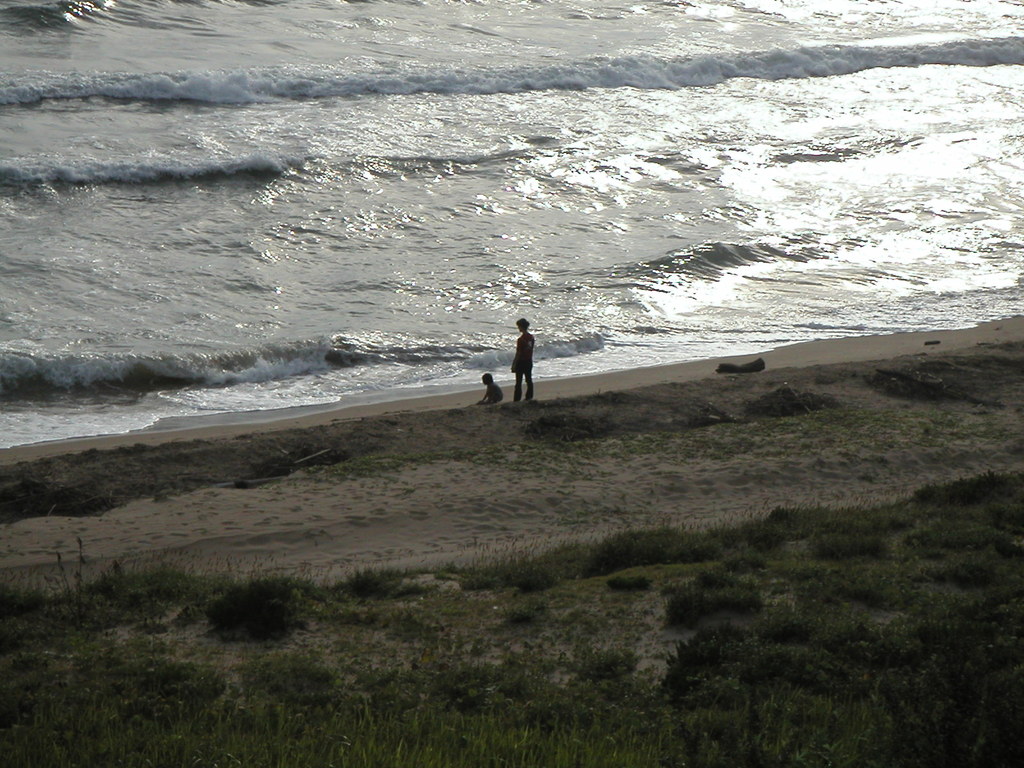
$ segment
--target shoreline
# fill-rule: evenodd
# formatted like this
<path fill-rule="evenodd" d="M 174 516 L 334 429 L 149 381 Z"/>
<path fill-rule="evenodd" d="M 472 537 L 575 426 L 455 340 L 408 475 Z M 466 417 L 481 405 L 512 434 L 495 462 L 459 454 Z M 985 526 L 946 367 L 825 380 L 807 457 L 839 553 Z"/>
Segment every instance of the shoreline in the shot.
<path fill-rule="evenodd" d="M 0 465 L 0 579 L 59 578 L 61 556 L 70 564 L 82 556 L 91 575 L 112 565 L 175 564 L 201 571 L 340 574 L 371 566 L 402 567 L 495 558 L 624 529 L 671 525 L 700 529 L 758 517 L 779 506 L 847 508 L 900 499 L 915 487 L 988 471 L 1024 472 L 1024 316 L 961 329 L 801 343 L 763 353 L 766 369 L 752 374 L 715 374 L 718 362 L 748 362 L 758 355 L 684 363 L 539 383 L 539 401 L 476 407 L 477 391 L 336 409 L 272 421 L 124 435 L 5 449 Z M 897 369 L 942 383 L 942 397 L 890 391 L 872 381 L 879 369 Z M 787 393 L 832 404 L 782 413 L 749 408 Z"/>
<path fill-rule="evenodd" d="M 933 331 L 918 331 L 807 341 L 738 356 L 722 357 L 554 379 L 535 378 L 539 400 L 584 396 L 613 391 L 624 391 L 652 385 L 694 381 L 715 376 L 718 363 L 735 363 L 763 357 L 769 369 L 804 367 L 892 358 L 904 355 L 945 352 L 986 344 L 1024 339 L 1024 315 L 983 322 L 967 328 Z M 476 403 L 481 388 L 452 390 L 439 394 L 414 394 L 353 404 L 345 402 L 262 411 L 239 412 L 173 419 L 174 425 L 153 425 L 143 430 L 32 443 L 0 449 L 0 465 L 95 449 L 102 450 L 131 445 L 157 445 L 169 442 L 239 437 L 244 434 L 316 427 L 339 421 L 393 414 L 459 408 Z"/>

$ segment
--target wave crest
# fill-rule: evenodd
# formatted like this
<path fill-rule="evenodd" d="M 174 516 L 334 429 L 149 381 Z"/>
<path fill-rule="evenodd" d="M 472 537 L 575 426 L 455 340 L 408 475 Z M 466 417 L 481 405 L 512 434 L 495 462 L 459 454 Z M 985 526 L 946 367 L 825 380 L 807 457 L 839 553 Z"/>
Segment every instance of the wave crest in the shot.
<path fill-rule="evenodd" d="M 451 69 L 436 72 L 374 73 L 354 75 L 286 70 L 133 74 L 123 73 L 70 74 L 34 73 L 33 82 L 0 85 L 0 104 L 28 104 L 47 100 L 76 99 L 95 97 L 149 101 L 191 101 L 220 104 L 242 104 L 283 99 L 311 99 L 367 95 L 405 95 L 427 93 L 480 95 L 552 90 L 581 90 L 596 88 L 672 89 L 714 85 L 730 79 L 744 77 L 770 80 L 835 76 L 872 69 L 939 65 L 976 67 L 1024 64 L 1024 37 L 1003 37 L 911 46 L 835 45 L 665 59 L 639 56 L 588 60 L 557 65 L 516 67 L 490 70 Z"/>
<path fill-rule="evenodd" d="M 725 272 L 756 263 L 781 262 L 805 262 L 822 255 L 796 249 L 782 250 L 769 244 L 739 244 L 714 242 L 702 244 L 624 269 L 620 274 L 634 279 L 648 287 L 651 281 L 658 282 L 666 277 L 677 276 L 687 279 L 708 280 L 718 279 Z"/>
<path fill-rule="evenodd" d="M 513 357 L 510 349 L 498 350 L 477 345 L 375 345 L 339 338 L 263 346 L 257 349 L 215 356 L 144 356 L 128 355 L 116 357 L 68 356 L 36 356 L 17 352 L 0 353 L 0 401 L 29 401 L 63 396 L 137 398 L 149 392 L 187 388 L 221 388 L 240 384 L 269 382 L 300 376 L 327 374 L 333 370 L 376 365 L 391 365 L 417 367 L 441 366 L 448 369 L 490 370 L 509 366 Z M 570 357 L 601 349 L 605 342 L 599 333 L 580 338 L 547 341 L 537 347 L 536 359 Z"/>
<path fill-rule="evenodd" d="M 183 180 L 227 178 L 246 175 L 259 176 L 280 176 L 289 170 L 302 167 L 308 158 L 277 157 L 264 154 L 255 154 L 244 157 L 221 160 L 186 161 L 170 160 L 159 160 L 136 162 L 101 162 L 61 165 L 34 165 L 24 166 L 0 165 L 0 186 L 56 184 L 79 185 L 113 183 L 146 183 Z"/>
<path fill-rule="evenodd" d="M 595 333 L 575 339 L 547 339 L 538 343 L 533 357 L 538 360 L 574 357 L 603 349 L 605 345 L 605 338 L 599 333 Z M 496 350 L 488 350 L 474 355 L 465 362 L 466 368 L 481 370 L 495 370 L 509 367 L 514 357 L 514 350 L 510 345 L 508 349 Z"/>
<path fill-rule="evenodd" d="M 36 30 L 61 27 L 77 19 L 85 19 L 111 6 L 111 0 L 69 0 L 61 2 L 25 5 L 14 5 L 0 9 L 0 17 L 6 24 Z"/>
<path fill-rule="evenodd" d="M 103 357 L 81 356 L 38 356 L 16 353 L 0 354 L 0 399 L 34 399 L 69 394 L 139 396 L 148 392 L 192 386 L 219 387 L 246 382 L 266 381 L 313 373 L 328 369 L 324 359 L 325 343 L 273 346 L 214 357 L 137 356 Z"/>

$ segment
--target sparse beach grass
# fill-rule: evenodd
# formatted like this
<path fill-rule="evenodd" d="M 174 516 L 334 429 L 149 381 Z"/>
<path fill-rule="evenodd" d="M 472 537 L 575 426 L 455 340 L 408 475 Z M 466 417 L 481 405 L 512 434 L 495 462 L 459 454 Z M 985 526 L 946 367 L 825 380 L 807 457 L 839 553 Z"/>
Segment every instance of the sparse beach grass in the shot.
<path fill-rule="evenodd" d="M 653 432 L 594 442 L 589 446 L 573 443 L 570 449 L 598 451 L 600 455 L 625 457 L 639 453 L 674 452 L 687 456 L 722 461 L 740 457 L 761 458 L 785 457 L 810 453 L 826 447 L 830 453 L 862 456 L 873 452 L 879 454 L 890 452 L 894 446 L 912 446 L 925 449 L 936 448 L 970 439 L 1010 440 L 1017 436 L 1009 425 L 990 414 L 953 413 L 934 410 L 837 409 L 755 422 L 724 423 L 708 429 L 679 432 Z"/>
<path fill-rule="evenodd" d="M 311 469 L 306 476 L 335 481 L 341 478 L 375 476 L 417 465 L 449 461 L 510 468 L 522 467 L 553 473 L 571 473 L 575 478 L 594 474 L 594 460 L 654 455 L 669 455 L 717 461 L 782 458 L 819 453 L 863 459 L 874 457 L 880 460 L 898 446 L 913 446 L 915 450 L 928 450 L 975 441 L 1008 442 L 1020 437 L 1010 424 L 989 412 L 955 412 L 932 410 L 837 408 L 763 420 L 716 424 L 713 429 L 694 429 L 682 431 L 651 431 L 600 438 L 583 438 L 574 440 L 536 439 L 509 446 L 498 445 L 424 453 L 358 457 L 341 463 Z"/>
<path fill-rule="evenodd" d="M 1024 762 L 1019 730 L 1024 712 L 1024 476 L 990 473 L 918 489 L 899 503 L 848 509 L 777 508 L 764 517 L 700 531 L 667 527 L 622 531 L 589 543 L 506 553 L 490 560 L 417 572 L 366 568 L 334 583 L 264 574 L 229 579 L 168 569 L 110 569 L 93 582 L 76 577 L 76 563 L 66 563 L 61 588 L 47 592 L 10 584 L 0 587 L 0 751 L 8 768 L 64 766 L 589 766 L 705 766 L 1010 767 Z M 920 438 L 928 424 L 916 417 L 841 420 L 828 433 L 883 429 Z M 718 450 L 775 451 L 780 433 L 765 443 L 721 429 Z M 572 451 L 631 451 L 630 438 L 572 444 Z M 794 423 L 791 440 L 813 439 Z M 973 429 L 970 418 L 943 427 Z"/>

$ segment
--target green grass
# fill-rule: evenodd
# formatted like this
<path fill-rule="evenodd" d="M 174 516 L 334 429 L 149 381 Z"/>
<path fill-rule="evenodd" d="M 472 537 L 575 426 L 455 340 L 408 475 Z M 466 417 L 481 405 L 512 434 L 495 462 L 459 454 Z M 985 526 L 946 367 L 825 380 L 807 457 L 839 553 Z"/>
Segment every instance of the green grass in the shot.
<path fill-rule="evenodd" d="M 367 569 L 328 585 L 294 577 L 214 578 L 170 570 L 111 570 L 87 584 L 73 563 L 53 591 L 0 585 L 0 750 L 5 768 L 84 766 L 388 766 L 715 767 L 997 768 L 1024 765 L 1024 556 L 1024 476 L 987 474 L 920 489 L 901 503 L 847 510 L 777 508 L 760 519 L 704 532 L 667 528 L 623 532 L 595 541 L 422 573 Z"/>

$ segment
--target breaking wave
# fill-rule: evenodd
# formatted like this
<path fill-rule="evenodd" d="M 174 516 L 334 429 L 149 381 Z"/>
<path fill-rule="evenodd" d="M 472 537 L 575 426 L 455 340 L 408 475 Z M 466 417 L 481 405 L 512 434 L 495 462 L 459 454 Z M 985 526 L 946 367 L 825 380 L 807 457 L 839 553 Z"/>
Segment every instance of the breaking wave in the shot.
<path fill-rule="evenodd" d="M 240 384 L 267 382 L 301 376 L 318 375 L 361 366 L 383 365 L 422 366 L 451 363 L 466 369 L 487 369 L 511 364 L 512 352 L 506 349 L 497 350 L 475 345 L 378 346 L 341 339 L 268 346 L 255 350 L 217 356 L 144 356 L 128 355 L 112 358 L 81 356 L 34 356 L 22 353 L 0 353 L 0 400 L 27 401 L 65 395 L 96 397 L 137 397 L 149 392 L 187 388 L 222 388 Z M 556 340 L 537 346 L 536 358 L 543 359 L 575 356 L 603 348 L 603 337 L 595 335 L 573 340 Z"/>
<path fill-rule="evenodd" d="M 327 343 L 266 348 L 216 357 L 195 356 L 191 357 L 125 355 L 120 357 L 64 356 L 41 357 L 17 353 L 0 354 L 0 399 L 31 399 L 65 393 L 126 395 L 191 386 L 221 387 L 244 382 L 257 382 L 313 373 L 330 367 L 324 359 Z"/>
<path fill-rule="evenodd" d="M 452 94 L 492 94 L 555 90 L 583 90 L 594 88 L 672 89 L 714 85 L 736 77 L 771 80 L 836 76 L 872 69 L 937 65 L 977 67 L 1024 64 L 1024 36 L 903 46 L 833 45 L 664 59 L 638 56 L 588 60 L 566 64 L 482 70 L 451 69 L 434 72 L 374 73 L 352 75 L 283 69 L 135 74 L 124 73 L 62 74 L 37 72 L 26 82 L 0 84 L 0 104 L 29 104 L 43 101 L 97 97 L 149 101 L 189 101 L 220 104 L 243 104 L 284 99 L 311 99 L 367 95 Z"/>
<path fill-rule="evenodd" d="M 538 342 L 534 355 L 535 360 L 552 359 L 574 357 L 603 349 L 605 345 L 605 339 L 601 334 L 595 333 L 580 338 L 572 339 L 545 339 L 542 343 Z M 509 367 L 514 357 L 514 349 L 510 347 L 505 349 L 480 351 L 469 358 L 465 364 L 467 368 L 490 371 Z"/>
<path fill-rule="evenodd" d="M 114 183 L 147 183 L 163 181 L 227 178 L 243 175 L 266 175 L 277 176 L 303 165 L 308 158 L 286 158 L 260 154 L 224 160 L 186 161 L 169 160 L 102 162 L 71 164 L 14 166 L 0 164 L 0 185 L 72 184 L 76 185 Z"/>
<path fill-rule="evenodd" d="M 89 0 L 68 0 L 60 2 L 22 5 L 16 5 L 0 8 L 0 19 L 15 29 L 22 28 L 37 30 L 64 26 L 76 20 L 88 18 L 112 5 L 111 0 L 100 0 L 96 2 Z"/>
<path fill-rule="evenodd" d="M 70 185 L 135 184 L 201 180 L 210 181 L 240 177 L 278 177 L 293 171 L 302 171 L 321 159 L 311 155 L 289 157 L 263 153 L 236 158 L 179 160 L 175 159 L 158 159 L 107 161 L 57 161 L 52 164 L 30 161 L 20 165 L 0 163 L 0 186 L 16 187 L 63 184 Z M 389 178 L 450 176 L 511 159 L 528 159 L 531 155 L 530 151 L 499 151 L 494 153 L 453 157 L 393 157 L 368 155 L 334 163 L 333 167 L 339 173 L 362 177 Z"/>
<path fill-rule="evenodd" d="M 669 254 L 664 257 L 634 265 L 619 272 L 619 276 L 635 279 L 639 283 L 660 282 L 663 278 L 674 276 L 686 279 L 714 280 L 726 272 L 752 264 L 774 262 L 805 262 L 815 258 L 823 258 L 824 254 L 807 252 L 806 248 L 794 248 L 785 250 L 766 244 L 739 244 L 717 242 L 702 244 Z"/>

